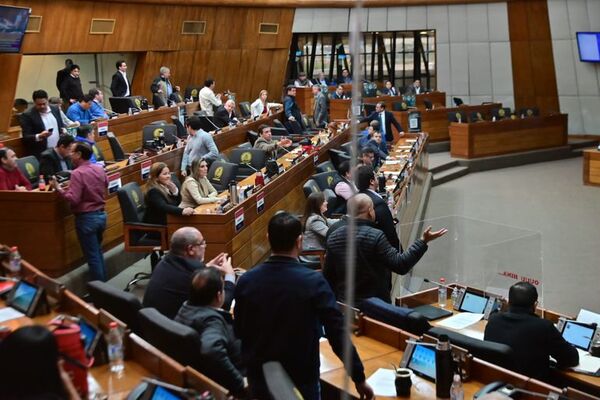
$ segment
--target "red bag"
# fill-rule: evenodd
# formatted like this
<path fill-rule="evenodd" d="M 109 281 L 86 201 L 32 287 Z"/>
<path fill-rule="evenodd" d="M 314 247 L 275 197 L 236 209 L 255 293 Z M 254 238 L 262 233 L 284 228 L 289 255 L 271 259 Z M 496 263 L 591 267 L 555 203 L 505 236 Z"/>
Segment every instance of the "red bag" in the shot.
<path fill-rule="evenodd" d="M 94 361 L 93 357 L 88 359 L 85 353 L 84 344 L 81 334 L 80 328 L 76 323 L 63 319 L 55 319 L 49 323 L 50 329 L 54 334 L 58 347 L 59 354 L 64 361 L 63 366 L 64 370 L 68 373 L 77 391 L 82 398 L 87 398 L 88 392 L 88 384 L 87 377 L 88 369 L 92 366 Z"/>

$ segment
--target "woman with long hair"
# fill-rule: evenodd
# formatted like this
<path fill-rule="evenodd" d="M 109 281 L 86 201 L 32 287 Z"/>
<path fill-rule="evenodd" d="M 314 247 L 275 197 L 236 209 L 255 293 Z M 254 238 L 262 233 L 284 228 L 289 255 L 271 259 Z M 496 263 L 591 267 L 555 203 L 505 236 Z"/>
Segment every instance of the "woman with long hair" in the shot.
<path fill-rule="evenodd" d="M 279 103 L 273 103 L 267 102 L 268 92 L 264 89 L 260 91 L 259 96 L 251 105 L 251 114 L 252 118 L 268 115 L 270 108 L 283 106 Z"/>
<path fill-rule="evenodd" d="M 316 192 L 309 195 L 307 199 L 303 219 L 303 247 L 306 249 L 321 249 L 325 248 L 325 239 L 328 231 L 331 225 L 332 225 L 339 220 L 335 219 L 326 218 L 324 214 L 327 210 L 327 206 L 328 204 L 322 192 Z"/>
<path fill-rule="evenodd" d="M 149 180 L 147 184 L 145 197 L 146 205 L 146 211 L 144 217 L 144 222 L 154 224 L 163 225 L 167 225 L 167 214 L 180 215 L 188 216 L 194 214 L 194 208 L 183 208 L 177 207 L 181 200 L 178 188 L 172 180 L 170 171 L 167 165 L 163 162 L 156 162 L 151 167 Z"/>
<path fill-rule="evenodd" d="M 204 159 L 197 159 L 192 162 L 191 169 L 191 175 L 186 178 L 181 187 L 181 202 L 178 207 L 183 208 L 190 207 L 194 208 L 202 204 L 215 203 L 220 201 L 217 190 L 213 186 L 207 178 L 208 170 L 208 162 Z"/>

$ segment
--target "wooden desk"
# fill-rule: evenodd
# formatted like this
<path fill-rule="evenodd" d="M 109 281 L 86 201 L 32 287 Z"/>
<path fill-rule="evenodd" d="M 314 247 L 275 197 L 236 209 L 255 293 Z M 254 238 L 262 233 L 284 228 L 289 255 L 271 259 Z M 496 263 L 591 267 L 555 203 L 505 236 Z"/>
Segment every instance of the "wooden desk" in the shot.
<path fill-rule="evenodd" d="M 590 149 L 585 149 L 583 153 L 583 181 L 585 185 L 600 186 L 600 151 L 595 148 Z"/>
<path fill-rule="evenodd" d="M 462 111 L 469 117 L 472 112 L 477 112 L 481 113 L 483 117 L 489 116 L 492 109 L 501 107 L 501 103 L 492 103 L 483 105 L 467 105 L 459 107 L 447 108 L 443 107 L 435 108 L 431 110 L 427 110 L 423 108 L 418 109 L 421 113 L 421 130 L 429 134 L 429 140 L 432 142 L 446 141 L 450 140 L 449 129 L 448 113 Z M 410 111 L 393 111 L 394 116 L 396 117 L 404 129 L 408 129 L 408 115 Z"/>
<path fill-rule="evenodd" d="M 547 116 L 531 117 L 520 119 L 508 119 L 492 122 L 488 121 L 473 123 L 451 123 L 449 130 L 451 141 L 451 156 L 459 158 L 473 158 L 521 152 L 567 145 L 567 121 L 568 117 L 565 113 Z"/>
<path fill-rule="evenodd" d="M 296 95 L 295 100 L 297 104 L 300 109 L 302 114 L 312 115 L 314 107 L 314 96 L 312 92 L 312 87 L 296 87 Z"/>

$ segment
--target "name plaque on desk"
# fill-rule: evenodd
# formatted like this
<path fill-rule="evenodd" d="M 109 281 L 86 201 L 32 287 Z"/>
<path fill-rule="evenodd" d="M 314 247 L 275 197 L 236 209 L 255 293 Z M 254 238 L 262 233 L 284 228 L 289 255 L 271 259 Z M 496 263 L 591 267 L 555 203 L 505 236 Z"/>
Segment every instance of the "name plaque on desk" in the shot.
<path fill-rule="evenodd" d="M 108 176 L 108 190 L 109 194 L 115 193 L 122 186 L 120 173 L 117 172 Z"/>
<path fill-rule="evenodd" d="M 234 219 L 235 231 L 238 232 L 244 227 L 244 210 L 243 208 L 239 208 L 235 213 L 234 215 Z"/>
<path fill-rule="evenodd" d="M 262 191 L 257 194 L 256 201 L 257 213 L 259 213 L 260 214 L 263 210 L 264 212 L 265 200 L 265 193 L 266 192 Z"/>
<path fill-rule="evenodd" d="M 141 176 L 142 180 L 146 180 L 149 176 L 152 163 L 152 160 L 142 161 L 140 170 L 141 172 Z"/>
<path fill-rule="evenodd" d="M 106 136 L 108 132 L 108 121 L 101 121 L 97 123 L 97 131 L 99 136 Z"/>

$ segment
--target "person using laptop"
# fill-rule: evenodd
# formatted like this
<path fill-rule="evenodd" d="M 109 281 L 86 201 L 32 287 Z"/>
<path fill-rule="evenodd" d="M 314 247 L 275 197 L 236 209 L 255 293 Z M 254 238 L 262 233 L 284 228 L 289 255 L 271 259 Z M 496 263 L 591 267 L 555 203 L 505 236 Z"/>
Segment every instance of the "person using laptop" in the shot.
<path fill-rule="evenodd" d="M 518 282 L 509 288 L 509 311 L 492 314 L 485 328 L 484 340 L 506 344 L 513 349 L 513 366 L 515 371 L 536 379 L 547 380 L 550 373 L 550 356 L 556 360 L 558 368 L 566 368 L 578 365 L 579 361 L 579 356 L 576 348 L 566 341 L 551 321 L 538 317 L 535 313 L 538 296 L 537 290 L 532 284 L 525 282 Z"/>

